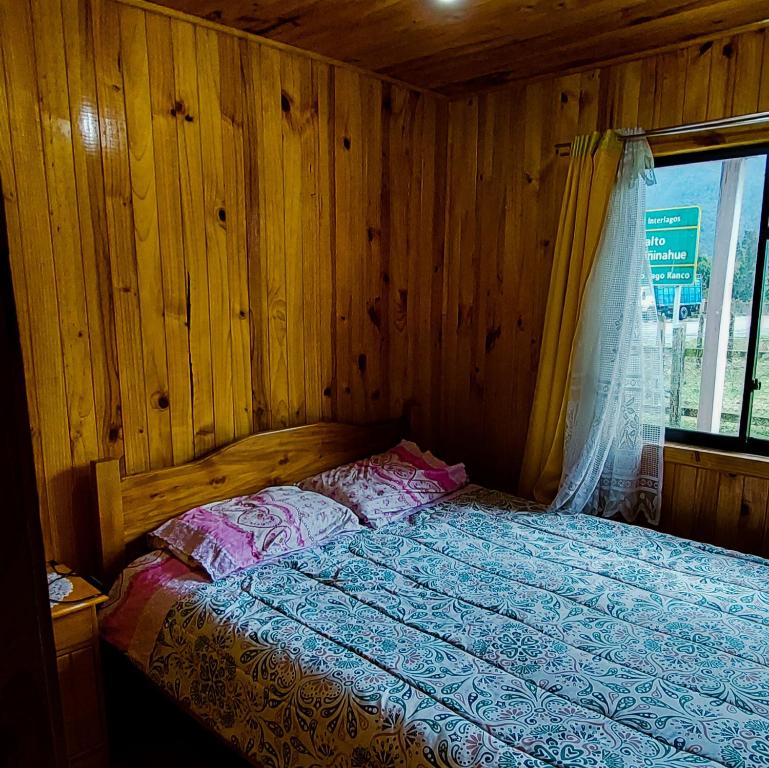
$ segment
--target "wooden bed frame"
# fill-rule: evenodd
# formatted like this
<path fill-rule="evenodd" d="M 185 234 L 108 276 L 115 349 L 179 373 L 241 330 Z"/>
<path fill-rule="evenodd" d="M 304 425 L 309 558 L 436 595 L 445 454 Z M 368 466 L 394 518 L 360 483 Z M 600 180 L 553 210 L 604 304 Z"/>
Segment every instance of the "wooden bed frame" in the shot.
<path fill-rule="evenodd" d="M 195 506 L 217 500 L 255 492 L 268 486 L 294 483 L 308 476 L 389 448 L 407 432 L 406 421 L 393 421 L 370 425 L 354 425 L 338 423 L 321 423 L 251 435 L 184 465 L 153 470 L 121 478 L 119 459 L 92 462 L 92 471 L 99 525 L 101 577 L 112 580 L 130 559 L 140 554 L 144 546 L 144 535 L 166 520 Z"/>

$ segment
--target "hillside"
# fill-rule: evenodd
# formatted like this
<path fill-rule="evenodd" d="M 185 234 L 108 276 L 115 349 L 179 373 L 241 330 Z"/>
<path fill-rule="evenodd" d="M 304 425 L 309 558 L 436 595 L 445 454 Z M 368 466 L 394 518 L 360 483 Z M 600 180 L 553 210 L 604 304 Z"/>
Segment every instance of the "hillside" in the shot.
<path fill-rule="evenodd" d="M 657 184 L 647 188 L 647 209 L 699 205 L 702 210 L 702 226 L 700 242 L 698 271 L 706 288 L 709 283 L 709 271 L 714 244 L 722 161 L 709 161 L 656 169 Z M 751 301 L 757 243 L 757 235 L 760 221 L 766 156 L 761 155 L 746 159 L 745 182 L 735 280 L 734 297 L 736 301 Z"/>

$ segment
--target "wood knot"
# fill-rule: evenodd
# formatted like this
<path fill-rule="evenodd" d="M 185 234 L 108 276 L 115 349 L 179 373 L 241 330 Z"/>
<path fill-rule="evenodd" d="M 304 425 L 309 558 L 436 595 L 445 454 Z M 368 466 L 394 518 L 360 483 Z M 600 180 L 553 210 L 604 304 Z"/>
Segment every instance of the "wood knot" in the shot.
<path fill-rule="evenodd" d="M 381 314 L 379 308 L 374 304 L 369 306 L 367 311 L 369 318 L 373 324 L 377 328 L 381 328 Z"/>
<path fill-rule="evenodd" d="M 153 407 L 159 410 L 164 410 L 168 408 L 170 403 L 168 394 L 165 392 L 155 392 L 152 397 L 152 403 Z"/>
<path fill-rule="evenodd" d="M 485 342 L 485 348 L 487 353 L 492 351 L 497 341 L 501 335 L 501 325 L 499 325 L 487 331 Z"/>
<path fill-rule="evenodd" d="M 747 502 L 743 502 L 741 503 L 740 512 L 740 516 L 743 517 L 749 516 L 750 512 L 750 506 Z"/>
<path fill-rule="evenodd" d="M 291 110 L 291 104 L 290 99 L 285 92 L 281 92 L 281 110 L 285 113 L 289 113 Z"/>
<path fill-rule="evenodd" d="M 351 140 L 349 137 L 345 136 L 343 139 L 343 145 L 346 150 L 349 150 L 351 147 Z"/>
<path fill-rule="evenodd" d="M 218 220 L 222 223 L 226 223 L 226 212 L 224 208 L 220 206 L 217 210 L 217 216 Z"/>

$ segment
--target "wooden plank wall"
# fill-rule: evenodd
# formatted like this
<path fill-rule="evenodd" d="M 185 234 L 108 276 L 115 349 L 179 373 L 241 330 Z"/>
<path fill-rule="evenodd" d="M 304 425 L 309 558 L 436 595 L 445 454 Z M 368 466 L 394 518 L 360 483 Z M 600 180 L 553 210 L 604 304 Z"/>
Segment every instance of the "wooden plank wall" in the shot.
<path fill-rule="evenodd" d="M 714 543 L 733 549 L 769 557 L 769 459 L 720 454 L 714 451 L 697 450 L 682 446 L 668 446 L 665 455 L 662 530 L 687 538 Z"/>
<path fill-rule="evenodd" d="M 428 435 L 440 344 L 447 107 L 445 100 L 202 22 L 115 0 L 0 0 L 0 167 L 23 349 L 47 554 L 77 566 L 92 563 L 94 541 L 87 467 L 91 459 L 122 456 L 127 473 L 184 462 L 250 432 L 327 419 L 362 421 L 398 416 L 409 404 Z"/>
<path fill-rule="evenodd" d="M 476 478 L 510 488 L 517 485 L 534 387 L 554 243 L 568 159 L 557 157 L 553 145 L 590 131 L 638 125 L 652 128 L 769 110 L 769 35 L 764 29 L 668 53 L 528 83 L 500 91 L 453 100 L 450 106 L 448 195 L 446 225 L 445 308 L 443 323 L 443 382 L 440 425 L 443 445 L 452 457 L 465 459 Z M 699 497 L 702 517 L 714 518 L 727 494 L 734 508 L 749 506 L 757 529 L 766 519 L 766 479 L 757 493 L 755 482 L 720 474 L 699 478 L 713 486 Z M 679 474 L 672 462 L 666 466 L 668 495 L 673 491 Z M 672 518 L 679 510 L 666 506 L 666 526 L 682 530 Z M 715 528 L 700 527 L 702 537 L 724 538 Z M 745 533 L 743 547 L 757 546 Z"/>

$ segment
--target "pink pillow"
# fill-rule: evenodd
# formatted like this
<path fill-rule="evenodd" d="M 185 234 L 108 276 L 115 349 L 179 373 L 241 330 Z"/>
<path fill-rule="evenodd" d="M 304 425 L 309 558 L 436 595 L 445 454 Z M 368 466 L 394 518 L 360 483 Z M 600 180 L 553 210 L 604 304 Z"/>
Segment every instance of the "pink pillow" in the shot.
<path fill-rule="evenodd" d="M 375 528 L 400 518 L 420 507 L 464 486 L 468 481 L 463 463 L 450 466 L 428 453 L 423 453 L 413 442 L 404 441 L 387 452 L 350 464 L 338 467 L 301 481 L 298 487 L 325 495 L 351 508 L 362 521 Z"/>
<path fill-rule="evenodd" d="M 350 510 L 326 497 L 291 486 L 279 486 L 265 489 L 253 495 L 238 497 L 194 508 L 168 521 L 150 533 L 150 545 L 165 548 L 190 565 L 203 568 L 213 580 L 222 578 L 237 570 L 257 564 L 268 558 L 315 546 L 341 533 L 357 530 L 361 526 Z"/>

